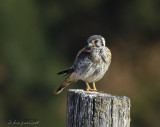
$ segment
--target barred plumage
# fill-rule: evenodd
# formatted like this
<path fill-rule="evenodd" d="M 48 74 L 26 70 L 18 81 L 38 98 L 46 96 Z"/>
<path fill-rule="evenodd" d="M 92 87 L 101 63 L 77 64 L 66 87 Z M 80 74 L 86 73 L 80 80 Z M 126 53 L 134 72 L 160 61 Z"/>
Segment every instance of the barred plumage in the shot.
<path fill-rule="evenodd" d="M 95 82 L 99 81 L 104 75 L 108 69 L 110 65 L 111 61 L 111 51 L 106 47 L 105 46 L 105 42 L 104 38 L 100 35 L 94 35 L 88 38 L 88 46 L 85 47 L 81 50 L 79 52 L 76 58 L 72 67 L 70 67 L 70 68 L 58 73 L 59 74 L 70 74 L 68 78 L 61 84 L 59 88 L 55 90 L 54 94 L 59 94 L 62 90 L 72 82 L 74 81 L 81 80 L 85 81 L 87 88 L 87 90 L 92 91 L 97 91 L 96 87 L 95 86 Z M 93 83 L 93 89 L 91 89 L 88 83 Z"/>

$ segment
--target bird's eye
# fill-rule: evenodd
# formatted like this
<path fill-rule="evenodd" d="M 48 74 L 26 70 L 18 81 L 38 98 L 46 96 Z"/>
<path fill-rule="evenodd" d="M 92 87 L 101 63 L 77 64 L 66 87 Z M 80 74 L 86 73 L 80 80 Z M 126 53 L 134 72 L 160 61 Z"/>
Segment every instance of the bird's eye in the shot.
<path fill-rule="evenodd" d="M 96 43 L 99 41 L 97 40 L 93 41 Z"/>

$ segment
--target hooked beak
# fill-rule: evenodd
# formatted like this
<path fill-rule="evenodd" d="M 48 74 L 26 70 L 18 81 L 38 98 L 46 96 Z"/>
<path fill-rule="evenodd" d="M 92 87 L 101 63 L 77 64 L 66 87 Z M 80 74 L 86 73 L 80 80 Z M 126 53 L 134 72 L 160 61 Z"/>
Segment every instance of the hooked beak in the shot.
<path fill-rule="evenodd" d="M 90 46 L 95 46 L 94 41 L 90 42 L 89 43 Z"/>

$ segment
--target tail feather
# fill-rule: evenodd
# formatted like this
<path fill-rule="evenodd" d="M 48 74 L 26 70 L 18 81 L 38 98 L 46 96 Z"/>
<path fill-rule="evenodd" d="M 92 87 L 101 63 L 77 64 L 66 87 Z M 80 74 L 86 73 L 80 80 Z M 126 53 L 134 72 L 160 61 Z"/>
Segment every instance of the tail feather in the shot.
<path fill-rule="evenodd" d="M 66 69 L 62 71 L 57 73 L 58 75 L 63 74 L 69 74 L 73 72 L 74 70 L 71 68 L 67 68 L 69 69 Z"/>
<path fill-rule="evenodd" d="M 64 88 L 68 86 L 74 79 L 73 76 L 73 72 L 71 75 L 64 80 L 61 84 L 54 92 L 54 94 L 58 94 L 62 92 Z"/>

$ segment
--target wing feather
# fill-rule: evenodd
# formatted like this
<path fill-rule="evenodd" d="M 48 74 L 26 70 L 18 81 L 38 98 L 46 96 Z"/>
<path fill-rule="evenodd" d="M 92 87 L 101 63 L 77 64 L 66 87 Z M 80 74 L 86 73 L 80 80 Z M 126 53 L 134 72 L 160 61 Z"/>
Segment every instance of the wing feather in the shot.
<path fill-rule="evenodd" d="M 85 47 L 81 50 L 79 51 L 77 56 L 76 57 L 75 61 L 74 62 L 74 68 L 76 69 L 78 64 L 82 62 L 80 61 L 83 61 L 86 57 L 90 55 L 91 51 L 91 49 L 90 48 L 86 46 L 87 47 Z"/>
<path fill-rule="evenodd" d="M 90 48 L 86 46 L 87 47 L 85 47 L 79 51 L 76 57 L 77 60 L 78 58 L 79 57 L 85 53 L 90 53 L 91 51 L 91 49 Z"/>

